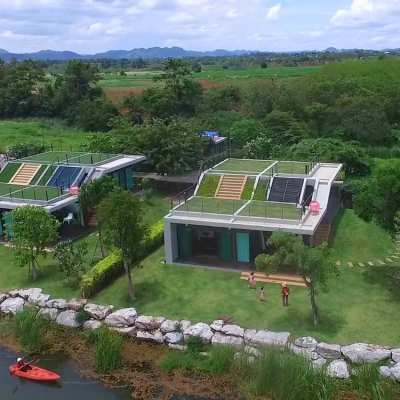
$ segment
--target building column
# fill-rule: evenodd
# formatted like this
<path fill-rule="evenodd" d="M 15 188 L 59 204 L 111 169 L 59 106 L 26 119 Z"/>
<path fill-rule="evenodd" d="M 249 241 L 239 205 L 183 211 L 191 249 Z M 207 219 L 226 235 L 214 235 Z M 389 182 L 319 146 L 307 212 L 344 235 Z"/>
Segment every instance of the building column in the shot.
<path fill-rule="evenodd" d="M 177 231 L 176 224 L 165 221 L 164 226 L 164 241 L 165 255 L 165 259 L 167 264 L 173 264 L 176 259 L 178 255 Z"/>

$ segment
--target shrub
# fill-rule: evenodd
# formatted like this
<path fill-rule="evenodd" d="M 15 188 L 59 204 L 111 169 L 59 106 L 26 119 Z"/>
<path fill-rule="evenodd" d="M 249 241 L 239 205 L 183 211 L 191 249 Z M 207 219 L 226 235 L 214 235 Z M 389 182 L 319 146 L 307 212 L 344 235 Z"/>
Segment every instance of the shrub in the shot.
<path fill-rule="evenodd" d="M 208 356 L 204 360 L 200 368 L 203 371 L 212 374 L 223 374 L 228 372 L 232 369 L 235 359 L 234 357 L 235 351 L 232 347 L 226 346 L 213 346 L 210 350 Z"/>
<path fill-rule="evenodd" d="M 195 369 L 197 358 L 194 354 L 187 352 L 180 352 L 172 351 L 168 353 L 161 361 L 160 365 L 161 369 L 168 373 L 177 370 L 183 370 L 190 371 Z"/>
<path fill-rule="evenodd" d="M 16 314 L 15 323 L 15 333 L 25 351 L 29 353 L 35 353 L 39 352 L 43 349 L 44 343 L 44 336 L 47 325 L 47 321 L 40 317 L 34 309 L 26 308 Z"/>
<path fill-rule="evenodd" d="M 119 367 L 121 363 L 121 359 L 122 347 L 123 340 L 121 336 L 115 332 L 105 328 L 103 328 L 98 331 L 98 335 L 95 344 L 96 351 L 95 352 L 95 360 L 97 372 L 106 373 L 111 371 Z"/>
<path fill-rule="evenodd" d="M 87 298 L 91 297 L 98 292 L 108 284 L 118 277 L 123 273 L 122 257 L 120 252 L 116 251 L 100 261 L 82 277 L 80 286 L 82 296 Z"/>
<path fill-rule="evenodd" d="M 26 157 L 46 151 L 46 148 L 42 145 L 37 144 L 33 143 L 23 143 L 19 144 L 16 144 L 10 147 L 7 153 L 8 156 L 12 158 L 17 158 L 17 159 Z"/>
<path fill-rule="evenodd" d="M 123 273 L 122 255 L 119 251 L 115 251 L 105 258 L 96 264 L 82 277 L 80 287 L 82 296 L 87 298 L 93 296 Z M 143 258 L 145 257 L 161 246 L 163 242 L 164 224 L 163 220 L 161 220 L 151 226 L 145 239 L 142 246 L 143 252 Z"/>
<path fill-rule="evenodd" d="M 198 354 L 204 351 L 205 351 L 205 346 L 201 338 L 193 336 L 187 340 L 187 351 L 190 353 L 194 354 Z"/>

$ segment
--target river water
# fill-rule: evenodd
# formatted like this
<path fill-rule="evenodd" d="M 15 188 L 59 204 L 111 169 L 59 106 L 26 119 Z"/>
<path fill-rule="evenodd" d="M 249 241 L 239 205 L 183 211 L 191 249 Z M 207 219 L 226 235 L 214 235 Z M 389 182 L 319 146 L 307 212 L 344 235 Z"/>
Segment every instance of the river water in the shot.
<path fill-rule="evenodd" d="M 9 365 L 15 362 L 16 355 L 10 351 L 0 348 L 0 399 L 3 400 L 90 400 L 131 400 L 130 393 L 126 390 L 111 390 L 104 387 L 101 383 L 94 381 L 85 379 L 81 377 L 75 367 L 73 362 L 69 360 L 64 360 L 55 357 L 51 358 L 41 359 L 39 363 L 42 367 L 50 369 L 60 374 L 61 378 L 60 382 L 53 384 L 37 383 L 10 376 L 8 369 Z"/>

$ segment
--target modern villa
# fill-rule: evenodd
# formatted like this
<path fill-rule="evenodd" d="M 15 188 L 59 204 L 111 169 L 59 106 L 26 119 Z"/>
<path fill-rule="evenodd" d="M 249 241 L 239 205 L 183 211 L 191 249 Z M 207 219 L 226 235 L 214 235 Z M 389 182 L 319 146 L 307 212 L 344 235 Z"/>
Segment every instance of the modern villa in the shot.
<path fill-rule="evenodd" d="M 61 220 L 67 217 L 73 218 L 83 225 L 83 221 L 78 202 L 79 189 L 85 183 L 93 181 L 105 175 L 112 175 L 124 189 L 132 189 L 134 185 L 133 176 L 134 169 L 137 164 L 144 161 L 145 157 L 140 155 L 123 155 L 92 153 L 50 151 L 21 159 L 5 161 L 0 166 L 0 240 L 5 236 L 5 226 L 8 222 L 9 211 L 24 205 L 36 205 L 44 208 Z"/>
<path fill-rule="evenodd" d="M 339 174 L 342 168 L 342 164 L 262 160 L 227 159 L 202 174 L 193 196 L 177 202 L 165 219 L 165 242 L 166 262 L 188 264 L 205 265 L 244 269 L 251 267 L 256 256 L 266 250 L 268 237 L 275 231 L 288 232 L 302 236 L 305 243 L 313 246 L 328 240 L 332 223 L 341 205 Z"/>

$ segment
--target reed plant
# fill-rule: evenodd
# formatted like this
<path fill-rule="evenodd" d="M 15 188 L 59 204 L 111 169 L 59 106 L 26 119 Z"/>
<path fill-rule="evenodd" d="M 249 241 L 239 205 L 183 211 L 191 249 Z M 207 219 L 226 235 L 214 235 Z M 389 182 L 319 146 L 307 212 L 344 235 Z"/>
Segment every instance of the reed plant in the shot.
<path fill-rule="evenodd" d="M 24 351 L 28 353 L 38 353 L 43 350 L 45 343 L 45 333 L 49 322 L 45 320 L 42 317 L 38 316 L 37 311 L 32 308 L 25 308 L 25 309 L 17 313 L 15 319 L 15 326 L 14 324 L 15 333 Z"/>
<path fill-rule="evenodd" d="M 116 369 L 121 365 L 122 355 L 122 347 L 123 341 L 122 336 L 106 328 L 98 329 L 97 336 L 95 342 L 95 358 L 96 370 L 102 373 L 106 373 Z"/>

